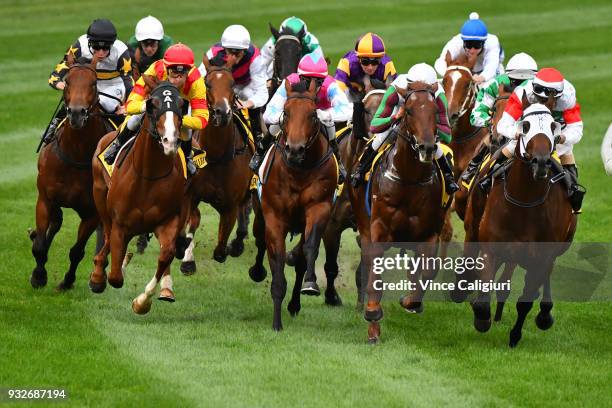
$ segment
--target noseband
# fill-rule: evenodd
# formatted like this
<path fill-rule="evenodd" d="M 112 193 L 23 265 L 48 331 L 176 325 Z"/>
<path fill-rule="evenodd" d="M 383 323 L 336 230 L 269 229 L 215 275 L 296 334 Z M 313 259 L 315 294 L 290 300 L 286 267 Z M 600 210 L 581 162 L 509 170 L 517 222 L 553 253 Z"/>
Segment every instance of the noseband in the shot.
<path fill-rule="evenodd" d="M 414 151 L 419 152 L 420 146 L 417 140 L 415 135 L 411 133 L 406 128 L 406 132 L 398 132 L 398 136 L 408 143 L 408 144 Z M 421 92 L 425 92 L 429 94 L 435 101 L 435 93 L 430 89 L 419 89 L 417 90 L 410 90 L 404 98 L 407 101 L 413 94 Z M 404 116 L 405 117 L 410 114 L 406 112 Z"/>
<path fill-rule="evenodd" d="M 207 71 L 204 80 L 207 91 L 213 89 L 212 85 L 208 79 L 209 75 L 213 73 L 223 71 L 233 75 L 231 69 L 224 66 L 222 67 L 211 67 L 211 70 Z M 233 95 L 230 101 L 230 121 L 231 119 L 231 111 L 234 111 L 234 108 L 237 97 L 233 91 L 233 87 L 235 83 L 232 75 L 232 79 L 230 86 Z M 210 123 L 214 122 L 217 118 L 213 105 L 209 103 L 208 106 Z M 207 92 L 208 95 L 207 98 L 211 95 Z"/>
<path fill-rule="evenodd" d="M 315 117 L 314 124 L 314 129 L 312 133 L 308 137 L 306 141 L 305 147 L 306 151 L 315 141 L 321 127 L 321 123 L 317 116 Z M 294 99 L 305 99 L 316 103 L 316 99 L 312 97 L 305 95 L 293 95 L 287 97 L 287 100 Z M 281 129 L 283 130 L 283 134 L 285 134 L 285 111 L 283 111 L 280 123 L 281 123 Z M 316 108 L 315 110 L 315 116 L 316 115 Z"/>
<path fill-rule="evenodd" d="M 95 88 L 96 92 L 93 101 L 85 110 L 85 124 L 89 118 L 90 113 L 99 102 L 99 92 L 96 84 Z M 86 69 L 94 73 L 94 76 L 96 79 L 94 83 L 97 83 L 97 74 L 96 70 L 87 64 L 74 64 L 69 68 L 68 72 L 76 68 L 81 68 Z M 69 106 L 66 102 L 66 91 L 63 95 L 64 100 L 64 104 L 66 107 L 67 114 L 69 115 L 71 114 L 71 110 Z"/>

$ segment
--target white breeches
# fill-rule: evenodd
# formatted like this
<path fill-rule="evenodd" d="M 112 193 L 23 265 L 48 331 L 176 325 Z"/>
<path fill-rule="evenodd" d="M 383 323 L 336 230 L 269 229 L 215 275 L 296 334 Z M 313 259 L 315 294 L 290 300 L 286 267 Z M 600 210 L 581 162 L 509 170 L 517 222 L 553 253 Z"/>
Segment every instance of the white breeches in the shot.
<path fill-rule="evenodd" d="M 121 102 L 112 98 L 107 97 L 101 94 L 99 96 L 99 100 L 101 105 L 106 112 L 114 112 L 118 106 L 125 101 L 126 95 L 126 90 L 122 77 L 117 77 L 109 80 L 98 80 L 97 85 L 98 91 L 111 95 L 121 100 Z"/>

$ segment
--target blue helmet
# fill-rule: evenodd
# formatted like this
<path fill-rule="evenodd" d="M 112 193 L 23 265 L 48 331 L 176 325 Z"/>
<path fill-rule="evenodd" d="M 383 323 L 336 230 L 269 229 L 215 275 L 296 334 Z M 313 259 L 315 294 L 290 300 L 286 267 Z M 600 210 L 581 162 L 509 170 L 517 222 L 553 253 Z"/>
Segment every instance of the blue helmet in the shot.
<path fill-rule="evenodd" d="M 467 41 L 485 41 L 487 37 L 488 31 L 486 25 L 479 18 L 478 12 L 471 12 L 469 18 L 463 25 L 461 29 L 461 36 L 462 40 Z"/>

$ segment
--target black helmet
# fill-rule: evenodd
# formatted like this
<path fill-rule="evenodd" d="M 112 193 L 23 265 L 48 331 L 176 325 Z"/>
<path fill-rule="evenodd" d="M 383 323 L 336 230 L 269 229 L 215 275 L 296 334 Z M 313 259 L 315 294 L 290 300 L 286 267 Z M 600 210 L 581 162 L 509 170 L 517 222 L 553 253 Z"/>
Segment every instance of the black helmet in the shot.
<path fill-rule="evenodd" d="M 92 22 L 87 31 L 87 36 L 90 43 L 103 43 L 107 45 L 112 45 L 117 38 L 117 33 L 115 27 L 111 21 L 107 19 L 97 19 Z"/>

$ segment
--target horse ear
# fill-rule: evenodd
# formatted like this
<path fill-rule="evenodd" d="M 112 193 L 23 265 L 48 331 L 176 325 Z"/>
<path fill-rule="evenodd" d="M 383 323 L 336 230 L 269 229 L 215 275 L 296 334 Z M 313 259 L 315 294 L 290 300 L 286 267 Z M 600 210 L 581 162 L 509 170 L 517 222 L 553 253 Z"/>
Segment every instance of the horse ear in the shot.
<path fill-rule="evenodd" d="M 90 64 L 90 65 L 92 68 L 92 69 L 96 70 L 97 62 L 98 64 L 99 58 L 95 55 L 94 55 Z"/>
<path fill-rule="evenodd" d="M 452 65 L 452 57 L 450 51 L 447 51 L 446 55 L 445 56 L 446 65 L 448 66 Z"/>
<path fill-rule="evenodd" d="M 156 88 L 159 83 L 159 81 L 156 77 L 147 75 L 142 75 L 141 77 L 149 91 L 149 93 L 155 88 Z"/>
<path fill-rule="evenodd" d="M 203 61 L 202 61 L 207 73 L 210 69 L 211 65 L 210 60 L 209 60 L 207 55 L 205 54 L 203 57 Z"/>
<path fill-rule="evenodd" d="M 369 75 L 365 75 L 363 78 L 364 90 L 365 93 L 369 92 L 373 88 L 371 80 Z"/>
<path fill-rule="evenodd" d="M 525 135 L 529 132 L 530 126 L 530 122 L 526 120 L 521 120 L 523 121 L 518 122 L 517 126 L 517 130 L 518 130 L 520 134 Z"/>
<path fill-rule="evenodd" d="M 70 67 L 74 64 L 76 59 L 74 54 L 72 51 L 68 51 L 66 55 L 66 63 L 68 67 Z"/>
<path fill-rule="evenodd" d="M 152 97 L 154 98 L 149 98 L 146 103 L 146 111 L 148 115 L 152 115 L 154 111 L 160 107 L 161 106 L 161 102 L 158 98 Z"/>
<path fill-rule="evenodd" d="M 406 88 L 398 87 L 396 89 L 400 96 L 405 99 L 407 94 L 408 94 L 408 89 L 410 85 L 409 84 Z"/>
<path fill-rule="evenodd" d="M 437 82 L 432 85 L 430 85 L 430 87 L 432 91 L 434 94 L 438 91 L 439 83 Z"/>
<path fill-rule="evenodd" d="M 269 26 L 271 34 L 272 34 L 276 41 L 280 36 L 280 34 L 278 30 L 269 22 Z"/>
<path fill-rule="evenodd" d="M 285 79 L 284 80 L 285 88 L 287 96 L 291 91 L 291 87 L 292 88 L 289 80 L 287 78 Z"/>
<path fill-rule="evenodd" d="M 525 92 L 524 91 L 521 98 L 522 106 L 523 111 L 530 106 L 530 104 L 527 98 L 527 96 Z"/>
<path fill-rule="evenodd" d="M 310 84 L 309 82 L 308 92 L 313 95 L 315 95 L 316 89 L 316 81 L 312 78 L 310 78 Z"/>

